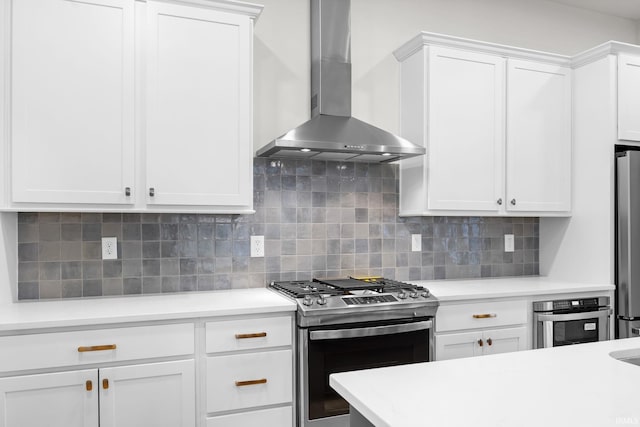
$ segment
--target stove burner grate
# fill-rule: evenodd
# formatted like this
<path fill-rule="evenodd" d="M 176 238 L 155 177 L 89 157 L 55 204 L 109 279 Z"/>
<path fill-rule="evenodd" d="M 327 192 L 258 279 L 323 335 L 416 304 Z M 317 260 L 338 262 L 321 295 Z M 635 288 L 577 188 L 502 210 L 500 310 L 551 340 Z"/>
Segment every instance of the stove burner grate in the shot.
<path fill-rule="evenodd" d="M 362 278 L 350 277 L 345 279 L 315 279 L 311 280 L 271 282 L 270 287 L 291 297 L 296 298 L 301 298 L 307 295 L 321 295 L 330 296 L 349 295 L 361 291 L 370 291 L 378 293 L 403 292 L 413 292 L 428 293 L 429 291 L 425 287 L 410 284 L 395 280 L 378 277 L 368 277 Z"/>

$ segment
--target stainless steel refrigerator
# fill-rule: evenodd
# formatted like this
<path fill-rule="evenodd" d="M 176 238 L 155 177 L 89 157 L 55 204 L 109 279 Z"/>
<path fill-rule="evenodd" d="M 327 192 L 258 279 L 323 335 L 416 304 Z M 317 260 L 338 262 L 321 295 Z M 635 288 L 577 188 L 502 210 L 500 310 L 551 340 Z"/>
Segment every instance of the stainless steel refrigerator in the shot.
<path fill-rule="evenodd" d="M 640 328 L 640 151 L 630 151 L 617 152 L 617 247 L 616 262 L 617 266 L 616 301 L 617 335 L 620 339 L 638 335 L 632 334 L 632 329 Z"/>

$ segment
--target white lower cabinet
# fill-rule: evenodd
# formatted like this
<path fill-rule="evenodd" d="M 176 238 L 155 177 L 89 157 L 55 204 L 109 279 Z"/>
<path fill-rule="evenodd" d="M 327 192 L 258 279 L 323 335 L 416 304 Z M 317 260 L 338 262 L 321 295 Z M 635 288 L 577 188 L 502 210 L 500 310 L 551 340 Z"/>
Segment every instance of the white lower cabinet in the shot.
<path fill-rule="evenodd" d="M 100 407 L 100 427 L 138 427 L 142 426 L 165 427 L 182 427 L 195 426 L 195 373 L 193 360 L 167 362 L 99 369 Z"/>
<path fill-rule="evenodd" d="M 276 317 L 229 319 L 207 322 L 205 326 L 206 334 L 206 401 L 205 405 L 207 414 L 206 427 L 241 427 L 258 425 L 268 427 L 293 427 L 293 405 L 293 318 L 281 315 Z"/>
<path fill-rule="evenodd" d="M 112 426 L 127 427 L 151 426 L 158 427 L 182 427 L 195 426 L 195 394 L 194 360 L 188 360 L 118 367 L 11 377 L 0 379 L 0 427 L 25 427 L 29 426 L 68 427 Z"/>
<path fill-rule="evenodd" d="M 0 379 L 0 427 L 46 426 L 51 427 L 74 427 L 97 426 L 99 421 L 98 393 L 96 389 L 98 384 L 98 373 L 96 369 L 11 377 Z"/>
<path fill-rule="evenodd" d="M 246 427 L 251 426 L 290 427 L 294 425 L 294 384 L 293 341 L 294 323 L 291 313 L 274 313 L 266 315 L 226 316 L 175 323 L 121 324 L 114 327 L 92 328 L 61 328 L 24 333 L 19 331 L 0 335 L 0 427 Z"/>
<path fill-rule="evenodd" d="M 0 338 L 0 427 L 99 427 L 192 427 L 196 427 L 195 365 L 194 323 L 121 327 L 8 335 Z"/>
<path fill-rule="evenodd" d="M 518 351 L 526 349 L 526 345 L 527 329 L 525 325 L 520 327 L 490 330 L 443 334 L 436 336 L 436 360 L 444 360 L 492 354 L 504 353 Z"/>
<path fill-rule="evenodd" d="M 528 334 L 530 327 L 527 322 L 528 303 L 524 300 L 508 301 L 484 301 L 480 300 L 469 303 L 460 303 L 441 306 L 437 312 L 435 326 L 435 360 L 444 360 L 510 352 L 530 349 Z"/>

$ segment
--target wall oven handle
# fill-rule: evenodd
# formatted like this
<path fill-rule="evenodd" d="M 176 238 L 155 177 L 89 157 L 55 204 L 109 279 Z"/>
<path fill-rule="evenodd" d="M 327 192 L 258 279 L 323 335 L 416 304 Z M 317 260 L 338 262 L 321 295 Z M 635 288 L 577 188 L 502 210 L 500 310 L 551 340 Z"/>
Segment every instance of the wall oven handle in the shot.
<path fill-rule="evenodd" d="M 605 317 L 609 316 L 612 312 L 612 308 L 608 308 L 603 310 L 592 311 L 576 313 L 564 314 L 556 314 L 534 313 L 536 320 L 541 322 L 552 321 L 564 321 L 585 320 L 585 319 Z"/>
<path fill-rule="evenodd" d="M 321 330 L 311 331 L 308 339 L 317 341 L 322 340 L 327 340 L 347 338 L 353 338 L 386 335 L 431 329 L 433 325 L 433 321 L 429 320 L 427 321 L 381 326 L 348 329 L 326 330 Z"/>

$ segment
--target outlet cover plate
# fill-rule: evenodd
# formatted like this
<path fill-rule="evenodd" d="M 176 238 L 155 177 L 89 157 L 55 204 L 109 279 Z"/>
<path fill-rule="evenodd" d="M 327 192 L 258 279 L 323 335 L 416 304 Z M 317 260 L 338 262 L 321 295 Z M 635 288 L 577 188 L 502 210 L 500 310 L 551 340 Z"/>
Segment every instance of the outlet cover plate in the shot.
<path fill-rule="evenodd" d="M 251 257 L 265 257 L 264 252 L 265 254 L 264 247 L 264 236 L 250 236 L 251 253 Z"/>
<path fill-rule="evenodd" d="M 422 251 L 421 244 L 421 234 L 412 234 L 411 237 L 411 247 L 413 252 L 420 252 Z"/>
<path fill-rule="evenodd" d="M 102 259 L 105 260 L 117 259 L 117 237 L 102 237 Z"/>
<path fill-rule="evenodd" d="M 504 237 L 504 244 L 505 252 L 514 252 L 514 235 L 512 234 L 505 234 Z"/>

